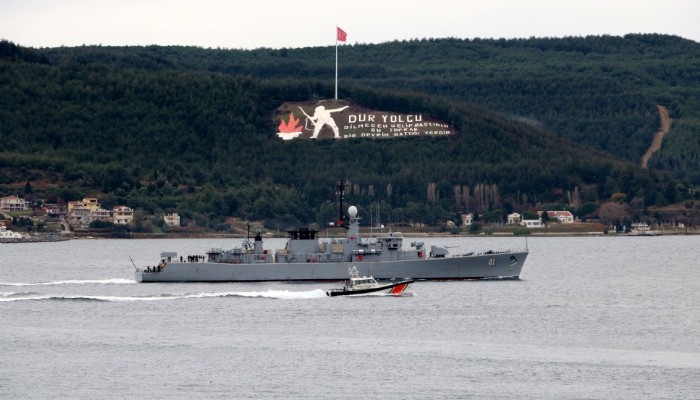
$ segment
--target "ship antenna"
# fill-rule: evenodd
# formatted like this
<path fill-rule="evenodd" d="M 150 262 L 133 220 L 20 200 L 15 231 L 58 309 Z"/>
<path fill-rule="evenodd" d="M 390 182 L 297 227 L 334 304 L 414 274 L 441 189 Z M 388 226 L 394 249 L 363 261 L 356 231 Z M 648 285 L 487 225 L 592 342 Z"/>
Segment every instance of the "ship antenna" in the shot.
<path fill-rule="evenodd" d="M 343 211 L 344 192 L 345 182 L 342 178 L 339 182 L 338 186 L 339 206 L 339 214 L 338 225 L 346 229 L 350 229 L 349 228 L 345 223 L 345 217 Z"/>
<path fill-rule="evenodd" d="M 133 260 L 130 256 L 128 256 L 131 261 L 131 262 L 134 267 L 137 272 L 138 270 L 138 269 L 135 264 Z"/>
<path fill-rule="evenodd" d="M 373 236 L 373 229 L 374 221 L 373 223 L 374 217 L 372 210 L 372 203 L 369 204 L 370 223 L 370 234 L 369 238 L 370 240 Z"/>

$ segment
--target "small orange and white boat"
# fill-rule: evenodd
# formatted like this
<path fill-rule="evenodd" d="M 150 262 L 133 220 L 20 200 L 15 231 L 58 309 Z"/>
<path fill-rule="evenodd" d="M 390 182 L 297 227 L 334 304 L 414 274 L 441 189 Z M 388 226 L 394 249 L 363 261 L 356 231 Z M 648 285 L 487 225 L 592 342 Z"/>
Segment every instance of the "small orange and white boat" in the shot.
<path fill-rule="evenodd" d="M 349 271 L 350 278 L 348 282 L 343 288 L 331 289 L 326 292 L 327 295 L 332 297 L 336 296 L 355 295 L 379 292 L 383 292 L 386 294 L 396 296 L 402 294 L 410 284 L 414 282 L 413 280 L 404 280 L 399 282 L 379 283 L 371 276 L 366 276 L 360 277 L 357 269 L 354 265 Z"/>

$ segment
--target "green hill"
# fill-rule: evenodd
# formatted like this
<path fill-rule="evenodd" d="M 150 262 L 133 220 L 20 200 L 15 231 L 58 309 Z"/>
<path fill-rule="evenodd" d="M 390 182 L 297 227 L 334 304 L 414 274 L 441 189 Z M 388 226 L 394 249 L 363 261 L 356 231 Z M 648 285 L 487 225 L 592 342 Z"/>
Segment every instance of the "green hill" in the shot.
<path fill-rule="evenodd" d="M 576 142 L 597 148 L 624 159 L 639 163 L 659 123 L 656 104 L 668 107 L 675 122 L 663 151 L 654 158 L 651 167 L 673 171 L 698 183 L 698 160 L 695 155 L 681 154 L 681 150 L 691 144 L 695 154 L 699 143 L 694 133 L 700 106 L 700 44 L 679 37 L 650 34 L 640 35 L 485 40 L 438 39 L 394 42 L 377 45 L 341 46 L 340 54 L 341 97 L 348 98 L 349 92 L 342 92 L 348 85 L 418 92 L 470 103 L 533 123 L 548 131 Z M 38 55 L 56 64 L 74 62 L 81 64 L 98 62 L 125 68 L 211 72 L 273 80 L 308 80 L 331 82 L 334 75 L 334 47 L 296 49 L 237 51 L 176 47 L 117 48 L 111 47 L 79 47 L 74 48 L 42 49 Z"/>
<path fill-rule="evenodd" d="M 282 141 L 276 138 L 272 111 L 286 101 L 303 101 L 333 97 L 333 48 L 222 50 L 176 47 L 88 47 L 41 49 L 24 48 L 5 41 L 0 46 L 0 195 L 25 191 L 53 202 L 98 195 L 105 207 L 123 202 L 147 214 L 176 210 L 202 225 L 221 228 L 226 215 L 266 220 L 270 226 L 320 221 L 331 214 L 335 180 L 346 177 L 351 183 L 349 200 L 365 209 L 378 204 L 396 220 L 436 223 L 464 211 L 526 210 L 538 203 L 575 204 L 583 216 L 618 192 L 642 214 L 646 207 L 691 199 L 697 180 L 697 151 L 693 149 L 697 72 L 687 63 L 699 55 L 698 45 L 678 38 L 652 35 L 646 36 L 514 40 L 432 40 L 342 47 L 341 96 L 365 107 L 398 112 L 424 112 L 451 123 L 460 134 L 452 137 L 338 141 Z M 675 122 L 661 151 L 652 157 L 650 172 L 637 168 L 658 124 L 657 103 L 670 107 Z"/>

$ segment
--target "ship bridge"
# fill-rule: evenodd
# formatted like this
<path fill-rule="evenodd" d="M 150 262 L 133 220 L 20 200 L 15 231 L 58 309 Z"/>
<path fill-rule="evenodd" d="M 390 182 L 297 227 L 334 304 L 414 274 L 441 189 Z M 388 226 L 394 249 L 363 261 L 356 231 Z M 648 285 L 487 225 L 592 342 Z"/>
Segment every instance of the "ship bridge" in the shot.
<path fill-rule="evenodd" d="M 286 248 L 286 253 L 296 255 L 301 259 L 305 259 L 312 253 L 321 253 L 322 251 L 316 236 L 319 231 L 306 228 L 300 228 L 296 229 L 287 230 L 288 236 L 288 240 Z"/>
<path fill-rule="evenodd" d="M 316 240 L 316 235 L 318 231 L 305 228 L 298 228 L 300 229 L 287 230 L 289 240 Z"/>

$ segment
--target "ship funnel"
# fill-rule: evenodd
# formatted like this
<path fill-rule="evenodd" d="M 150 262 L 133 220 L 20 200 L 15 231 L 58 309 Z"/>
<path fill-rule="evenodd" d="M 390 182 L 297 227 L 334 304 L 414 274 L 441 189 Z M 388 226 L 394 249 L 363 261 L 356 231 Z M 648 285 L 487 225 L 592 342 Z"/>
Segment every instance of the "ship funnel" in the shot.
<path fill-rule="evenodd" d="M 255 237 L 254 246 L 254 253 L 257 254 L 261 254 L 264 252 L 263 248 L 263 244 L 261 232 L 257 232 Z"/>

